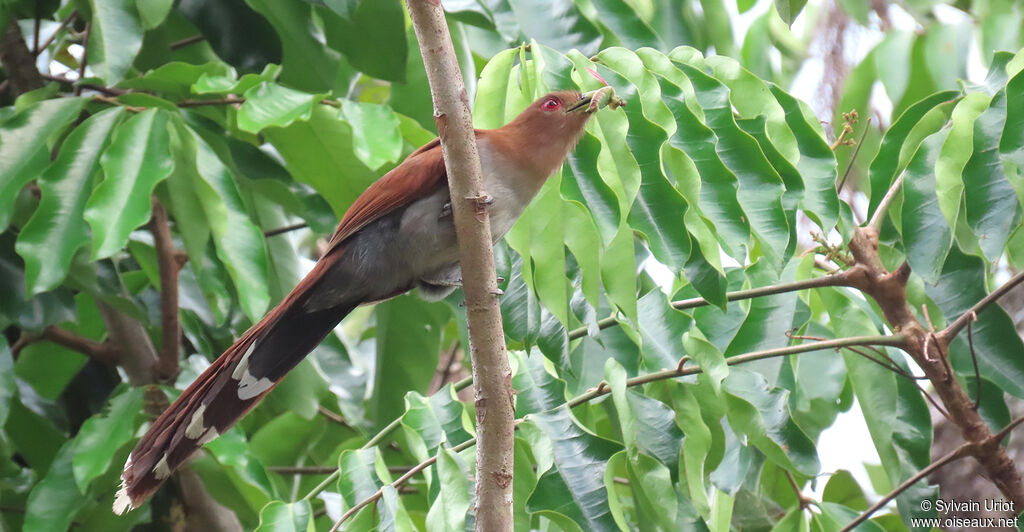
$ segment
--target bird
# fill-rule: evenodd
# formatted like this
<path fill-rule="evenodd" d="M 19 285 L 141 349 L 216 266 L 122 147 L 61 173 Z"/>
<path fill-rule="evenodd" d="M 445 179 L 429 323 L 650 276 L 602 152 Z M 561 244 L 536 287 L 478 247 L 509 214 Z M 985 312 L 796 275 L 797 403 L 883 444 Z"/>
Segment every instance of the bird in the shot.
<path fill-rule="evenodd" d="M 311 270 L 284 299 L 223 352 L 150 426 L 127 458 L 112 510 L 120 515 L 143 504 L 177 468 L 207 443 L 218 437 L 240 420 L 336 327 L 357 306 L 383 301 L 416 288 L 425 300 L 442 300 L 461 285 L 461 271 L 444 159 L 439 138 L 421 147 L 371 185 L 350 206 L 339 223 L 325 251 Z M 509 123 L 497 129 L 475 130 L 493 242 L 504 236 L 550 175 L 559 169 L 584 133 L 586 123 L 598 107 L 597 90 L 584 94 L 572 90 L 551 92 L 531 103 Z"/>

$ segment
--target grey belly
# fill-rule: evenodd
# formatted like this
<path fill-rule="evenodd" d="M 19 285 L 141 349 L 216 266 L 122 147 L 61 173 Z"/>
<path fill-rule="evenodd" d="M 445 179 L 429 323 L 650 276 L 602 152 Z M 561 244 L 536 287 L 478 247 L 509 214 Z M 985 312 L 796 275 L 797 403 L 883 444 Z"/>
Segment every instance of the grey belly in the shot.
<path fill-rule="evenodd" d="M 406 208 L 391 213 L 371 223 L 354 234 L 346 242 L 342 256 L 326 274 L 304 304 L 310 312 L 346 304 L 360 304 L 383 300 L 414 288 L 422 278 L 432 278 L 458 264 L 458 251 L 454 228 L 451 218 L 439 219 L 442 202 L 433 209 L 432 201 L 422 200 Z M 432 219 L 424 214 L 429 210 L 433 211 Z"/>

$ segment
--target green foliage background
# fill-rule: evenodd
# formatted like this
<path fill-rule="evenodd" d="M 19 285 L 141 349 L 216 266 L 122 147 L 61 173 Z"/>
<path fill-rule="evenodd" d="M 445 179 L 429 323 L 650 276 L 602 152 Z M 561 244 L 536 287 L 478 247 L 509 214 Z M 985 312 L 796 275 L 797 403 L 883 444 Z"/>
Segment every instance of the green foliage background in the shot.
<path fill-rule="evenodd" d="M 778 0 L 736 40 L 728 11 L 754 9 L 754 0 L 469 0 L 444 2 L 478 127 L 499 127 L 548 89 L 600 87 L 586 69 L 596 70 L 629 104 L 620 112 L 599 112 L 562 172 L 553 176 L 496 253 L 517 398 L 515 496 L 516 530 L 837 530 L 873 499 L 929 464 L 932 427 L 926 402 L 915 385 L 847 351 L 829 351 L 728 366 L 733 356 L 798 343 L 785 333 L 834 338 L 886 333 L 878 308 L 851 289 L 825 288 L 727 303 L 727 292 L 818 277 L 804 243 L 809 228 L 845 241 L 858 223 L 835 187 L 848 166 L 871 215 L 898 174 L 906 181 L 885 222 L 880 253 L 890 270 L 906 259 L 912 268 L 909 302 L 941 327 L 982 298 L 1000 275 L 1024 262 L 1024 233 L 1020 230 L 1024 153 L 1024 56 L 1005 52 L 1021 47 L 1022 9 L 1012 1 L 959 1 L 948 7 L 976 16 L 976 25 L 939 23 L 933 0 L 904 1 L 917 31 L 889 30 L 842 86 L 839 108 L 868 114 L 872 86 L 879 81 L 894 109 L 882 131 L 861 119 L 852 137 L 868 128 L 856 162 L 845 145 L 835 151 L 812 108 L 785 91 L 809 56 L 810 36 L 789 29 L 806 2 Z M 361 190 L 435 135 L 430 97 L 414 36 L 400 2 L 373 0 L 136 0 L 51 1 L 11 3 L 0 15 L 30 34 L 36 15 L 56 37 L 40 57 L 78 68 L 74 47 L 89 21 L 87 84 L 115 89 L 75 96 L 67 84 L 51 82 L 0 107 L 0 362 L 0 528 L 14 530 L 127 530 L 149 523 L 165 527 L 176 497 L 168 494 L 121 518 L 109 512 L 121 465 L 147 421 L 151 397 L 112 366 L 50 342 L 28 344 L 12 359 L 10 345 L 54 325 L 97 342 L 108 338 L 104 307 L 141 324 L 158 346 L 161 335 L 158 263 L 148 224 L 155 196 L 170 213 L 175 246 L 188 256 L 180 277 L 183 372 L 161 391 L 172 397 L 298 281 L 324 236 Z M 460 400 L 451 384 L 430 389 L 440 359 L 467 342 L 459 294 L 432 305 L 409 295 L 355 313 L 259 407 L 192 464 L 212 498 L 232 511 L 246 530 L 319 530 L 402 473 L 393 472 L 436 456 L 436 465 L 346 521 L 347 530 L 471 529 L 473 450 L 452 450 L 473 436 L 473 402 Z M 995 431 L 1011 421 L 1003 394 L 1024 397 L 1024 347 L 1007 313 L 994 306 L 972 328 L 986 395 L 980 411 Z M 859 486 L 849 473 L 821 471 L 815 446 L 820 435 L 857 398 L 883 466 L 873 486 Z M 933 488 L 920 486 L 898 498 L 903 519 L 883 516 L 864 525 L 864 530 L 904 530 Z M 706 373 L 627 388 L 627 379 L 676 366 L 684 354 Z M 826 484 L 822 502 L 803 510 L 785 475 Z M 968 43 L 977 41 L 989 72 L 983 84 L 965 84 Z M 838 1 L 855 25 L 878 27 L 865 1 Z M 965 340 L 956 340 L 951 358 L 965 382 L 976 384 Z M 339 466 L 341 477 L 281 474 L 272 466 Z M 605 381 L 610 396 L 569 409 L 566 402 Z M 656 261 L 672 271 L 671 287 L 660 287 L 646 266 Z M 668 303 L 699 296 L 710 305 L 680 312 Z M 310 229 L 267 238 L 263 232 L 298 222 Z M 810 28 L 823 10 L 814 2 L 803 14 Z M 196 35 L 205 40 L 181 46 L 171 44 Z"/>

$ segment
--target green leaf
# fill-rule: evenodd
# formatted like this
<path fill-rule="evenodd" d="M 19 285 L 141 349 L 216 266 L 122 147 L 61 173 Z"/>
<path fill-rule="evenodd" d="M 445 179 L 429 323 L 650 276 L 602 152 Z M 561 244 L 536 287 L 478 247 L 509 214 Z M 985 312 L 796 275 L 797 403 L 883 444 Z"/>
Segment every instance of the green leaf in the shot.
<path fill-rule="evenodd" d="M 1024 344 L 1015 330 L 1013 321 L 999 305 L 991 305 L 977 315 L 978 320 L 972 324 L 974 350 L 981 375 L 994 383 L 1003 390 L 1017 397 L 1024 397 Z M 928 296 L 939 306 L 948 323 L 960 316 L 987 295 L 986 264 L 981 258 L 962 253 L 957 247 L 953 247 L 947 257 L 938 281 L 935 285 L 924 285 Z M 950 355 L 954 367 L 960 375 L 974 375 L 970 350 L 966 337 L 966 331 L 962 331 L 950 345 Z"/>
<path fill-rule="evenodd" d="M 343 450 L 339 456 L 339 466 L 341 473 L 338 483 L 338 488 L 344 503 L 344 507 L 349 508 L 376 493 L 385 483 L 390 482 L 386 469 L 379 471 L 383 464 L 379 451 L 375 448 L 368 449 Z"/>
<path fill-rule="evenodd" d="M 92 13 L 91 28 L 87 45 L 88 64 L 93 71 L 108 84 L 114 84 L 122 80 L 131 67 L 132 63 L 142 46 L 143 28 L 139 18 L 139 11 L 134 0 L 89 0 Z"/>
<path fill-rule="evenodd" d="M 289 172 L 296 180 L 311 186 L 327 200 L 339 219 L 349 206 L 378 176 L 361 162 L 354 151 L 354 136 L 351 125 L 340 119 L 340 111 L 331 107 L 319 105 L 314 107 L 309 122 L 295 122 L 286 128 L 269 128 L 262 133 L 281 155 Z"/>
<path fill-rule="evenodd" d="M 635 50 L 647 46 L 663 50 L 667 47 L 653 29 L 628 2 L 621 0 L 597 0 L 592 3 L 597 15 L 591 19 L 601 28 L 605 38 L 602 48 L 607 48 L 611 42 L 619 42 L 627 48 Z"/>
<path fill-rule="evenodd" d="M 903 147 L 911 131 L 931 109 L 955 97 L 958 93 L 954 91 L 945 91 L 930 96 L 914 104 L 901 114 L 892 124 L 886 132 L 878 151 L 870 166 L 870 173 L 871 193 L 869 209 L 869 216 L 872 214 L 896 177 L 904 169 L 901 165 L 901 154 L 905 151 L 912 153 L 918 146 Z"/>
<path fill-rule="evenodd" d="M 779 15 L 787 25 L 792 25 L 793 22 L 800 13 L 807 2 L 807 0 L 774 0 L 774 4 Z"/>
<path fill-rule="evenodd" d="M 108 470 L 112 460 L 119 449 L 133 437 L 135 426 L 135 415 L 143 409 L 143 389 L 133 387 L 111 400 L 109 410 L 105 416 L 93 416 L 85 421 L 75 438 L 73 464 L 74 479 L 81 492 L 86 492 L 91 481 Z"/>
<path fill-rule="evenodd" d="M 397 490 L 392 486 L 386 485 L 381 488 L 382 495 L 378 505 L 378 509 L 380 516 L 380 522 L 379 529 L 383 532 L 413 532 L 417 530 L 402 502 L 399 498 Z"/>
<path fill-rule="evenodd" d="M 11 403 L 16 395 L 16 383 L 11 352 L 6 339 L 0 337 L 0 428 L 5 425 L 9 415 Z"/>
<path fill-rule="evenodd" d="M 529 512 L 549 510 L 564 514 L 574 520 L 582 529 L 596 531 L 617 529 L 608 504 L 608 495 L 604 483 L 604 473 L 609 458 L 620 449 L 619 445 L 589 433 L 579 425 L 565 407 L 554 411 L 530 415 L 527 422 L 547 437 L 552 447 L 554 468 L 544 473 L 527 505 Z"/>
<path fill-rule="evenodd" d="M 28 107 L 0 123 L 0 228 L 6 229 L 10 221 L 15 202 L 21 189 L 31 180 L 37 177 L 49 163 L 48 139 L 61 130 L 77 116 L 85 102 L 84 98 L 63 98 L 39 102 Z"/>
<path fill-rule="evenodd" d="M 310 119 L 316 100 L 316 95 L 287 88 L 272 82 L 264 82 L 247 90 L 244 95 L 246 100 L 238 110 L 237 121 L 240 130 L 254 133 L 258 133 L 269 126 L 286 127 L 296 120 L 306 121 Z"/>
<path fill-rule="evenodd" d="M 1006 93 L 1000 90 L 993 98 L 987 110 L 980 114 L 974 124 L 974 152 L 964 168 L 963 180 L 971 185 L 964 188 L 966 222 L 978 239 L 981 249 L 987 258 L 994 261 L 1001 256 L 1011 233 L 1020 222 L 1022 209 L 1018 197 L 1006 175 L 998 149 L 1001 136 L 1007 116 Z"/>
<path fill-rule="evenodd" d="M 400 161 L 403 149 L 403 139 L 401 134 L 399 117 L 386 105 L 342 100 L 342 114 L 352 127 L 353 135 L 353 148 L 357 157 L 369 168 L 378 169 L 387 163 L 396 163 Z"/>
<path fill-rule="evenodd" d="M 564 53 L 576 48 L 586 55 L 592 55 L 598 51 L 602 36 L 597 28 L 581 14 L 574 2 L 570 0 L 517 0 L 509 3 L 517 25 L 523 34 L 531 37 L 540 43 Z M 559 21 L 557 25 L 550 23 L 555 20 Z"/>
<path fill-rule="evenodd" d="M 686 103 L 685 90 L 662 77 L 662 92 L 678 126 L 676 132 L 670 139 L 670 145 L 695 166 L 700 178 L 688 188 L 694 189 L 690 195 L 679 181 L 677 186 L 688 200 L 691 206 L 696 205 L 700 212 L 709 219 L 718 233 L 721 244 L 726 253 L 735 258 L 744 257 L 746 244 L 750 237 L 750 227 L 737 199 L 738 182 L 735 176 L 722 162 L 715 149 L 716 139 L 714 134 Z"/>
<path fill-rule="evenodd" d="M 231 94 L 244 93 L 250 89 L 264 82 L 273 82 L 279 76 L 281 69 L 280 65 L 268 64 L 260 74 L 249 73 L 238 78 L 236 73 L 220 74 L 203 73 L 192 85 L 191 90 L 198 94 Z"/>
<path fill-rule="evenodd" d="M 611 389 L 614 404 L 631 465 L 634 465 L 638 452 L 655 459 L 669 469 L 677 470 L 679 453 L 683 440 L 683 434 L 675 424 L 675 414 L 671 408 L 659 401 L 627 388 L 626 383 L 626 371 L 613 359 L 609 359 L 605 365 L 606 379 Z"/>
<path fill-rule="evenodd" d="M 677 63 L 694 85 L 697 100 L 704 110 L 707 125 L 717 138 L 715 146 L 723 164 L 735 175 L 739 183 L 736 196 L 750 222 L 750 230 L 762 245 L 762 250 L 773 269 L 781 269 L 783 262 L 783 252 L 787 249 L 790 238 L 789 225 L 782 207 L 781 200 L 784 189 L 781 178 L 765 157 L 754 138 L 739 128 L 733 116 L 729 90 L 722 83 L 690 65 Z"/>
<path fill-rule="evenodd" d="M 312 509 L 309 501 L 301 500 L 293 503 L 287 503 L 280 501 L 272 501 L 262 508 L 259 515 L 259 525 L 256 529 L 257 532 L 306 532 L 315 530 Z"/>
<path fill-rule="evenodd" d="M 234 76 L 235 74 L 231 67 L 220 61 L 212 61 L 202 64 L 192 64 L 183 62 L 173 61 L 161 65 L 139 77 L 127 79 L 118 84 L 122 88 L 158 93 L 165 98 L 184 98 L 190 95 L 192 85 L 204 76 Z"/>
<path fill-rule="evenodd" d="M 727 357 L 760 350 L 776 348 L 787 345 L 789 338 L 783 333 L 790 328 L 793 322 L 798 298 L 796 291 L 755 298 L 751 302 L 747 316 L 724 352 Z M 745 271 L 753 286 L 766 286 L 771 283 L 773 276 L 769 270 L 770 266 L 759 261 Z M 783 282 L 790 282 L 794 280 L 797 261 L 792 261 L 779 280 Z M 758 362 L 762 368 L 778 367 L 780 360 Z M 774 384 L 775 376 L 766 373 L 765 377 Z"/>
<path fill-rule="evenodd" d="M 90 196 L 83 215 L 93 230 L 93 260 L 109 257 L 126 245 L 131 232 L 148 221 L 151 214 L 151 197 L 157 184 L 172 174 L 174 163 L 171 153 L 167 111 L 151 109 L 134 116 L 119 125 L 113 134 L 110 146 L 103 153 L 100 162 L 106 176 Z"/>
<path fill-rule="evenodd" d="M 629 224 L 645 235 L 656 258 L 675 272 L 681 271 L 691 252 L 691 240 L 684 224 L 680 223 L 688 208 L 688 203 L 661 171 L 660 156 L 661 148 L 674 128 L 671 112 L 662 101 L 660 87 L 655 77 L 647 71 L 637 55 L 620 47 L 601 51 L 599 61 L 629 82 L 633 87 L 619 81 L 618 76 L 610 75 L 610 82 L 618 86 L 617 95 L 632 104 L 625 107 L 631 133 L 625 138 L 641 174 L 641 184 L 639 194 L 629 212 Z"/>
<path fill-rule="evenodd" d="M 834 152 L 812 123 L 808 120 L 801 103 L 775 85 L 771 85 L 771 91 L 785 110 L 786 122 L 794 133 L 801 156 L 797 164 L 805 189 L 801 202 L 805 213 L 814 218 L 826 234 L 835 224 L 838 217 L 839 202 L 835 190 L 837 175 L 837 165 Z"/>
<path fill-rule="evenodd" d="M 55 530 L 67 530 L 77 512 L 91 502 L 91 498 L 79 490 L 73 475 L 72 460 L 75 445 L 73 441 L 68 441 L 61 448 L 46 474 L 33 488 L 28 497 L 22 530 L 26 532 L 51 532 Z"/>
<path fill-rule="evenodd" d="M 147 30 L 151 30 L 161 25 L 172 8 L 173 0 L 135 0 L 143 27 Z"/>
<path fill-rule="evenodd" d="M 266 310 L 270 300 L 267 285 L 268 268 L 266 247 L 262 232 L 250 219 L 241 198 L 232 172 L 197 132 L 186 126 L 179 126 L 186 143 L 190 158 L 194 152 L 194 170 L 189 168 L 200 205 L 205 216 L 219 257 L 227 270 L 239 294 L 239 301 L 248 318 L 253 322 L 258 321 Z"/>
<path fill-rule="evenodd" d="M 400 3 L 371 0 L 326 0 L 326 4 L 337 16 L 325 11 L 321 12 L 325 21 L 325 31 L 328 45 L 344 54 L 349 63 L 358 70 L 378 79 L 397 82 L 405 82 L 407 53 L 404 11 Z"/>
<path fill-rule="evenodd" d="M 438 496 L 433 500 L 427 515 L 427 531 L 440 531 L 465 530 L 465 522 L 471 506 L 471 484 L 467 466 L 459 455 L 443 447 L 437 450 L 437 460 L 435 464 L 440 485 Z"/>
<path fill-rule="evenodd" d="M 123 112 L 120 108 L 111 108 L 93 115 L 73 131 L 64 142 L 57 159 L 44 173 L 39 181 L 42 197 L 40 205 L 19 234 L 16 249 L 25 261 L 27 292 L 33 294 L 52 289 L 64 279 L 75 253 L 89 238 L 87 229 L 81 221 L 88 196 L 92 189 L 93 176 L 99 165 L 100 154 L 107 144 L 108 136 Z"/>
<path fill-rule="evenodd" d="M 680 450 L 679 469 L 679 479 L 685 479 L 690 498 L 697 512 L 706 520 L 710 517 L 710 508 L 705 480 L 705 462 L 712 447 L 712 434 L 701 415 L 701 407 L 692 391 L 693 386 L 680 383 L 673 386 L 674 390 L 672 394 L 673 404 L 677 420 L 685 436 Z"/>
<path fill-rule="evenodd" d="M 929 464 L 932 428 L 927 404 L 915 384 L 845 349 L 841 354 L 847 367 L 847 373 L 890 484 L 896 486 Z M 834 289 L 827 289 L 816 292 L 823 296 L 837 336 L 851 336 L 861 334 L 877 334 L 878 329 L 869 316 L 844 294 Z M 920 500 L 934 497 L 935 490 L 922 484 L 917 484 L 897 498 L 897 505 L 905 522 L 912 517 L 928 517 L 920 509 Z"/>
<path fill-rule="evenodd" d="M 546 367 L 545 358 L 539 353 L 532 351 L 528 353 L 520 351 L 511 352 L 518 364 L 518 370 L 513 377 L 512 386 L 517 391 L 515 416 L 519 418 L 529 414 L 551 410 L 566 402 L 566 385 L 564 381 L 551 373 Z"/>
<path fill-rule="evenodd" d="M 727 412 L 729 423 L 738 433 L 742 434 L 769 459 L 781 467 L 808 476 L 816 476 L 821 466 L 813 443 L 789 416 L 788 398 L 789 392 L 781 388 L 772 386 L 760 375 L 741 368 L 732 368 L 728 376 L 722 383 L 729 407 Z"/>
<path fill-rule="evenodd" d="M 939 200 L 936 194 L 935 166 L 941 147 L 947 136 L 946 130 L 930 135 L 921 145 L 907 167 L 904 176 L 904 202 L 901 212 L 902 220 L 901 224 L 908 265 L 928 283 L 934 284 L 938 280 L 947 254 L 952 244 L 952 230 L 939 207 Z"/>
<path fill-rule="evenodd" d="M 916 35 L 911 31 L 895 30 L 886 33 L 883 39 L 875 48 L 874 60 L 879 82 L 880 80 L 890 101 L 896 106 L 903 98 L 911 81 L 910 74 L 911 55 Z"/>
<path fill-rule="evenodd" d="M 436 453 L 442 444 L 447 444 L 450 448 L 471 439 L 472 423 L 462 403 L 458 401 L 450 384 L 443 387 L 436 393 L 427 398 L 414 391 L 405 394 L 406 410 L 401 417 L 401 422 L 410 440 L 410 446 L 415 456 L 421 461 Z"/>
<path fill-rule="evenodd" d="M 940 207 L 948 223 L 952 226 L 956 223 L 963 197 L 964 185 L 962 178 L 963 170 L 973 154 L 974 124 L 977 118 L 988 106 L 992 97 L 983 93 L 970 93 L 960 100 L 952 110 L 950 119 L 951 127 L 935 166 L 936 192 Z"/>
<path fill-rule="evenodd" d="M 681 339 L 690 329 L 693 324 L 692 318 L 687 314 L 671 307 L 664 293 L 659 290 L 653 290 L 637 301 L 639 330 L 642 339 L 643 367 L 648 371 L 657 371 L 663 368 L 675 367 L 684 353 Z"/>
<path fill-rule="evenodd" d="M 283 55 L 281 60 L 282 70 L 279 82 L 296 89 L 313 92 L 325 92 L 334 88 L 339 68 L 340 54 L 326 47 L 317 31 L 313 31 L 315 24 L 311 5 L 305 2 L 269 0 L 245 0 L 250 7 L 269 21 L 281 42 Z"/>
<path fill-rule="evenodd" d="M 830 476 L 825 486 L 822 498 L 823 502 L 830 502 L 840 504 L 858 511 L 863 511 L 867 509 L 868 505 L 863 491 L 850 472 L 846 470 L 838 470 Z"/>
<path fill-rule="evenodd" d="M 406 295 L 375 306 L 377 325 L 375 390 L 388 390 L 388 393 L 375 393 L 369 405 L 369 413 L 380 428 L 406 411 L 403 396 L 409 391 L 426 392 L 437 365 L 443 327 L 451 317 L 447 307 L 439 303 L 431 304 L 411 295 Z M 411 358 L 405 355 L 416 351 L 417 356 Z"/>

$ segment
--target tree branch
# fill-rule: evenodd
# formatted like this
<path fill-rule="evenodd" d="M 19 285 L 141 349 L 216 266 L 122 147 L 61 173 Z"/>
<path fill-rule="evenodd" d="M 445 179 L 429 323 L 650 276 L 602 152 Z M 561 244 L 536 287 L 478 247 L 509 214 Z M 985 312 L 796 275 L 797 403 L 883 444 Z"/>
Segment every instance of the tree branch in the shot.
<path fill-rule="evenodd" d="M 44 73 L 40 73 L 41 78 L 50 81 L 71 85 L 72 87 L 92 90 L 108 96 L 119 96 L 128 93 L 128 91 L 114 87 L 109 87 L 87 83 L 83 83 L 63 77 Z"/>
<path fill-rule="evenodd" d="M 475 394 L 477 429 L 480 444 L 477 449 L 476 504 L 476 530 L 492 532 L 512 531 L 512 507 L 514 410 L 510 368 L 505 348 L 486 199 L 469 103 L 441 4 L 439 0 L 408 0 L 407 5 L 418 41 L 433 99 L 435 120 L 446 165 L 465 296 Z"/>
<path fill-rule="evenodd" d="M 847 525 L 842 528 L 840 532 L 849 532 L 891 501 L 906 490 L 938 469 L 952 462 L 968 456 L 971 444 L 965 443 L 950 453 L 935 461 L 902 483 L 893 490 L 870 507 Z"/>
<path fill-rule="evenodd" d="M 853 346 L 875 346 L 879 345 L 901 347 L 905 339 L 901 334 L 876 336 L 862 336 L 817 342 L 747 353 L 727 358 L 726 363 L 731 366 L 769 358 L 820 350 Z M 703 369 L 697 366 L 684 367 L 681 363 L 676 368 L 664 370 L 632 378 L 626 381 L 626 387 L 633 387 L 653 382 L 701 373 Z M 603 382 L 597 386 L 567 402 L 566 406 L 570 409 L 612 392 L 609 387 Z M 379 499 L 383 492 L 379 489 L 376 493 L 358 503 L 350 509 L 336 522 L 331 530 L 337 530 L 343 522 L 367 505 Z M 396 488 L 420 471 L 436 462 L 436 455 L 415 466 L 407 473 L 389 485 Z M 477 438 L 472 438 L 450 450 L 457 452 L 477 443 Z M 332 482 L 337 476 L 339 469 L 335 469 L 335 474 L 327 479 Z M 524 417 L 515 420 L 515 426 L 524 421 Z M 303 500 L 311 498 L 312 494 L 308 494 Z"/>
<path fill-rule="evenodd" d="M 198 34 L 188 37 L 184 38 L 174 42 L 170 43 L 169 48 L 173 51 L 205 40 L 205 38 L 202 34 Z"/>
<path fill-rule="evenodd" d="M 79 15 L 76 9 L 71 14 L 62 21 L 58 27 L 44 42 L 39 44 L 34 51 L 34 55 L 37 56 L 51 44 L 65 27 L 75 19 Z"/>
<path fill-rule="evenodd" d="M 841 272 L 836 274 L 814 278 L 784 284 L 730 292 L 726 294 L 727 301 L 736 301 L 814 288 L 838 286 L 846 286 L 850 281 L 845 273 Z M 670 305 L 677 310 L 683 310 L 711 305 L 705 298 L 697 297 L 673 302 Z M 581 327 L 568 332 L 568 340 L 573 340 L 586 336 L 588 331 L 587 327 Z M 600 330 L 619 324 L 614 316 L 598 320 L 597 325 Z"/>
<path fill-rule="evenodd" d="M 80 62 L 79 75 L 79 79 L 83 79 L 85 77 L 88 60 L 87 53 L 88 45 L 91 33 L 91 21 L 86 21 L 84 30 L 84 34 L 82 42 L 82 57 Z M 84 87 L 81 85 L 76 85 L 74 89 L 74 93 L 77 97 L 81 92 Z"/>
<path fill-rule="evenodd" d="M 872 515 L 902 493 L 943 466 L 968 456 L 978 456 L 986 452 L 993 446 L 999 446 L 1000 441 L 1024 421 L 1024 417 L 1019 417 L 998 432 L 982 442 L 965 442 L 956 449 L 935 461 L 902 483 L 870 507 L 853 521 L 842 528 L 840 532 L 847 532 L 852 530 L 857 526 L 867 520 Z"/>
<path fill-rule="evenodd" d="M 155 196 L 152 200 L 152 216 L 150 227 L 154 240 L 159 268 L 161 304 L 162 343 L 155 369 L 158 377 L 162 380 L 171 380 L 178 374 L 181 331 L 179 321 L 178 278 L 181 265 L 177 261 L 175 249 L 169 227 L 167 211 Z"/>
<path fill-rule="evenodd" d="M 900 174 L 887 191 L 878 205 L 867 226 L 872 228 L 877 232 L 881 232 L 881 226 L 887 213 L 888 209 L 902 185 L 905 173 L 901 172 Z"/>
<path fill-rule="evenodd" d="M 56 326 L 50 326 L 44 329 L 38 340 L 46 340 L 83 354 L 98 361 L 109 363 L 115 363 L 119 357 L 119 353 L 116 347 L 109 342 L 100 342 L 93 340 Z"/>
<path fill-rule="evenodd" d="M 308 224 L 304 222 L 280 227 L 264 231 L 264 237 L 268 237 L 275 236 L 289 232 L 301 229 L 308 227 Z"/>
<path fill-rule="evenodd" d="M 968 323 L 976 315 L 1005 295 L 1024 280 L 1024 272 L 1019 272 L 1004 284 L 989 294 L 961 315 L 944 330 L 938 333 L 938 337 L 947 343 L 951 342 Z"/>
<path fill-rule="evenodd" d="M 383 494 L 383 487 L 370 496 L 361 501 L 345 512 L 337 522 L 331 527 L 330 532 L 334 532 L 338 530 L 341 524 L 364 507 L 380 499 Z M 389 486 L 396 489 L 416 474 L 425 469 L 436 462 L 436 455 L 415 466 L 396 480 L 392 482 Z M 452 452 L 459 452 L 475 444 L 478 439 L 474 438 L 454 447 L 450 448 Z"/>
<path fill-rule="evenodd" d="M 6 77 L 15 96 L 43 87 L 44 84 L 35 66 L 35 57 L 29 49 L 19 26 L 17 16 L 12 16 L 10 21 L 0 40 L 0 62 L 4 69 Z"/>
<path fill-rule="evenodd" d="M 981 445 L 992 437 L 992 433 L 955 375 L 949 362 L 948 344 L 952 339 L 951 330 L 959 331 L 951 325 L 949 329 L 938 334 L 923 326 L 907 303 L 906 284 L 911 271 L 905 261 L 895 272 L 888 272 L 882 263 L 878 253 L 878 229 L 887 201 L 883 200 L 869 224 L 856 230 L 848 246 L 856 263 L 846 272 L 851 286 L 870 296 L 876 301 L 891 329 L 905 335 L 906 342 L 903 348 L 914 360 L 934 387 L 935 392 L 945 407 L 950 420 L 960 431 L 965 442 Z M 1017 507 L 1024 507 L 1024 483 L 1016 466 L 1004 449 L 997 446 L 986 446 L 986 452 L 975 455 L 987 475 L 1008 500 L 1013 501 Z M 1001 289 L 985 298 L 975 306 L 980 310 L 1002 295 L 1009 288 Z M 890 197 L 899 186 L 898 180 L 885 196 Z M 965 316 L 977 310 L 971 309 Z"/>

